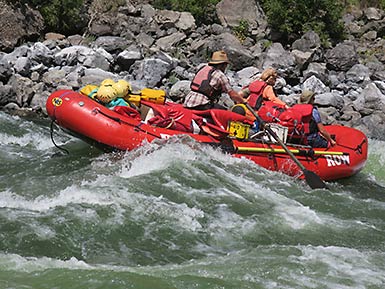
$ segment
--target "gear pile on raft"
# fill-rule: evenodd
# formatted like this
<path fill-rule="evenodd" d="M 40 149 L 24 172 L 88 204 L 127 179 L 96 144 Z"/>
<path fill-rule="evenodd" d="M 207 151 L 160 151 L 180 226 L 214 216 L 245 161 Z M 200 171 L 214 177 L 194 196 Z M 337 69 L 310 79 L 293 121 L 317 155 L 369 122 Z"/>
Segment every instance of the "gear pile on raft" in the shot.
<path fill-rule="evenodd" d="M 363 168 L 367 159 L 368 147 L 367 137 L 358 129 L 337 125 L 328 125 L 324 127 L 335 141 L 336 145 L 325 147 L 312 147 L 306 141 L 306 135 L 311 128 L 311 105 L 299 104 L 286 108 L 270 102 L 265 102 L 255 110 L 248 103 L 235 105 L 231 110 L 214 109 L 204 110 L 187 109 L 181 104 L 166 101 L 166 93 L 161 90 L 147 88 L 134 92 L 127 81 L 106 79 L 98 85 L 87 85 L 79 91 L 67 90 L 59 90 L 52 93 L 47 100 L 46 105 L 48 114 L 54 123 L 69 133 L 105 151 L 132 150 L 154 140 L 182 136 L 188 136 L 199 143 L 214 146 L 236 157 L 244 157 L 269 170 L 278 171 L 300 179 L 305 179 L 312 188 L 324 187 L 322 181 L 330 181 L 352 176 Z"/>

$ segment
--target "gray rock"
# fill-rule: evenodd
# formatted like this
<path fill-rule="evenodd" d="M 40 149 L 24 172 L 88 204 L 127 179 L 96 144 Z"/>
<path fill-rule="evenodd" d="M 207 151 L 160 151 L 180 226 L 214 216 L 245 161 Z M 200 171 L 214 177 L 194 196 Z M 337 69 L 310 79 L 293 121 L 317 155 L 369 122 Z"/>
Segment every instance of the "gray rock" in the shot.
<path fill-rule="evenodd" d="M 261 72 L 259 69 L 253 66 L 249 66 L 251 67 L 247 67 L 241 70 L 236 72 L 236 76 L 237 80 L 239 86 L 243 87 L 250 84 L 250 83 L 258 78 Z"/>
<path fill-rule="evenodd" d="M 199 55 L 205 56 L 205 60 L 201 56 L 201 62 L 206 62 L 206 55 L 207 51 L 212 52 L 219 50 L 225 50 L 227 53 L 232 65 L 232 70 L 239 70 L 243 68 L 248 66 L 253 65 L 253 57 L 249 50 L 243 47 L 238 38 L 232 34 L 227 32 L 220 35 L 216 35 L 209 38 L 207 42 L 199 50 Z"/>
<path fill-rule="evenodd" d="M 362 64 L 355 64 L 353 67 L 346 72 L 346 80 L 349 81 L 356 83 L 362 83 L 367 84 L 370 80 L 370 72 L 369 68 Z"/>
<path fill-rule="evenodd" d="M 16 60 L 14 67 L 14 68 L 16 72 L 23 76 L 28 76 L 30 72 L 31 64 L 32 66 L 30 59 L 27 57 L 21 57 Z"/>
<path fill-rule="evenodd" d="M 80 85 L 83 86 L 90 84 L 98 85 L 105 79 L 109 78 L 115 80 L 117 80 L 117 76 L 113 73 L 105 71 L 99 68 L 87 68 L 83 70 L 80 80 Z"/>
<path fill-rule="evenodd" d="M 259 28 L 265 29 L 267 26 L 267 19 L 265 15 L 258 2 L 251 0 L 239 0 L 235 1 L 231 0 L 222 0 L 217 4 L 216 8 L 217 14 L 222 26 L 227 27 L 227 26 L 234 27 L 239 26 L 240 21 L 246 21 L 248 24 L 250 29 Z M 244 8 L 247 7 L 247 9 Z"/>
<path fill-rule="evenodd" d="M 19 57 L 27 57 L 30 51 L 30 48 L 25 45 L 23 45 L 18 47 L 10 53 L 3 55 L 3 59 L 4 61 L 10 63 L 8 64 L 14 65 Z"/>
<path fill-rule="evenodd" d="M 107 71 L 110 70 L 111 63 L 113 62 L 113 58 L 111 54 L 108 53 L 108 52 L 101 48 L 97 48 L 97 49 L 93 51 L 89 54 L 85 54 L 84 57 L 79 57 L 79 59 L 84 66 L 92 68 L 92 67 L 99 68 L 100 68 Z"/>
<path fill-rule="evenodd" d="M 299 39 L 293 42 L 292 47 L 294 50 L 298 50 L 304 52 L 311 52 L 315 49 L 321 46 L 321 43 L 319 35 L 316 32 L 312 31 L 308 31 Z"/>
<path fill-rule="evenodd" d="M 330 50 L 326 53 L 326 62 L 329 68 L 334 70 L 341 71 L 345 71 L 349 70 L 352 66 L 358 63 L 358 56 L 355 48 L 352 43 L 341 43 L 336 45 L 337 46 Z"/>
<path fill-rule="evenodd" d="M 33 89 L 34 84 L 29 78 L 21 76 L 21 75 L 16 74 L 10 78 L 9 84 L 13 87 L 12 88 L 16 95 L 15 98 L 17 104 L 21 107 L 26 107 L 30 104 L 32 99 L 35 94 L 34 87 Z"/>
<path fill-rule="evenodd" d="M 11 76 L 13 72 L 13 69 L 10 63 L 3 58 L 5 57 L 1 57 L 0 62 L 0 81 L 4 83 L 6 83 Z"/>
<path fill-rule="evenodd" d="M 156 87 L 161 84 L 163 77 L 167 75 L 171 71 L 172 67 L 170 64 L 165 61 L 153 58 L 148 58 L 150 59 L 146 59 L 139 61 L 135 62 L 132 66 L 130 71 L 133 76 L 135 80 L 140 80 L 144 83 L 146 87 Z"/>
<path fill-rule="evenodd" d="M 31 46 L 30 51 L 28 55 L 29 58 L 36 63 L 41 63 L 47 66 L 51 65 L 53 61 L 54 57 L 53 58 L 53 53 L 47 46 L 40 42 L 36 42 L 38 43 L 35 43 Z"/>
<path fill-rule="evenodd" d="M 366 129 L 362 128 L 362 129 L 367 136 L 371 138 L 376 139 L 383 140 L 384 138 L 385 124 L 385 115 L 382 113 L 376 112 L 372 114 L 367 116 L 364 116 L 361 121 L 362 123 L 366 128 Z"/>
<path fill-rule="evenodd" d="M 155 41 L 155 39 L 151 36 L 148 34 L 144 32 L 141 32 L 136 38 L 137 42 L 141 45 L 148 48 L 152 46 Z"/>
<path fill-rule="evenodd" d="M 312 52 L 305 52 L 298 50 L 294 49 L 296 50 L 291 51 L 291 53 L 294 57 L 296 62 L 297 63 L 300 70 L 308 63 L 311 58 L 312 54 Z"/>
<path fill-rule="evenodd" d="M 365 8 L 364 13 L 365 17 L 369 20 L 379 20 L 383 17 L 384 13 L 384 11 L 383 10 L 377 9 L 373 7 L 370 7 L 366 9 Z"/>
<path fill-rule="evenodd" d="M 327 107 L 331 106 L 340 109 L 344 106 L 344 101 L 343 99 L 338 93 L 334 92 L 328 92 L 326 93 L 321 93 L 316 95 L 315 100 L 315 104 L 317 104 L 319 106 Z"/>
<path fill-rule="evenodd" d="M 294 56 L 288 51 L 286 51 L 280 43 L 273 43 L 267 50 L 264 57 L 262 64 L 262 68 L 265 69 L 269 67 L 272 67 L 277 69 L 283 77 L 287 78 L 288 77 L 292 77 L 295 72 L 295 68 L 296 64 Z"/>
<path fill-rule="evenodd" d="M 190 91 L 190 87 L 191 81 L 186 80 L 183 80 L 176 82 L 171 88 L 168 95 L 172 100 L 176 102 L 183 103 L 185 97 Z"/>
<path fill-rule="evenodd" d="M 176 33 L 161 38 L 156 41 L 155 44 L 157 46 L 162 50 L 166 51 L 170 51 L 174 49 L 177 44 L 185 39 L 186 39 L 186 35 L 184 33 L 180 32 L 176 32 Z"/>
<path fill-rule="evenodd" d="M 310 77 L 303 83 L 303 90 L 310 90 L 319 94 L 325 93 L 330 91 L 330 89 L 319 79 L 315 76 L 314 75 Z"/>
<path fill-rule="evenodd" d="M 3 106 L 7 105 L 8 103 L 15 102 L 16 94 L 12 86 L 10 85 L 4 85 L 0 84 L 0 105 Z"/>
<path fill-rule="evenodd" d="M 32 9 L 28 4 L 13 5 L 15 6 L 8 5 L 6 1 L 2 1 L 2 5 L 0 7 L 0 27 L 3 29 L 0 29 L 0 50 L 8 52 L 15 48 L 18 43 L 24 42 L 27 40 L 37 40 L 44 28 L 44 21 L 39 11 Z"/>
<path fill-rule="evenodd" d="M 176 28 L 182 30 L 182 31 L 186 31 L 188 32 L 193 30 L 196 28 L 195 19 L 189 12 L 181 12 L 178 20 L 175 25 L 176 25 Z"/>
<path fill-rule="evenodd" d="M 374 83 L 370 83 L 365 87 L 360 95 L 353 103 L 356 110 L 365 115 L 372 113 L 374 110 L 378 110 L 384 112 L 385 112 L 385 95 L 381 93 L 381 92 Z"/>
<path fill-rule="evenodd" d="M 330 106 L 328 107 L 319 107 L 318 109 L 320 113 L 321 116 L 322 122 L 324 125 L 328 125 L 332 124 L 337 123 L 337 119 L 339 116 L 339 114 L 338 110 L 334 107 Z"/>
<path fill-rule="evenodd" d="M 128 47 L 132 42 L 128 41 L 128 40 L 121 37 L 115 36 L 102 36 L 98 38 L 92 43 L 91 47 L 100 47 L 110 53 L 113 53 L 122 51 Z"/>
<path fill-rule="evenodd" d="M 116 62 L 120 67 L 123 70 L 129 70 L 129 69 L 134 62 L 143 58 L 142 54 L 139 50 L 135 50 L 134 49 L 130 50 L 126 50 L 118 54 L 116 61 Z"/>
<path fill-rule="evenodd" d="M 325 63 L 319 63 L 311 62 L 303 73 L 304 80 L 308 79 L 309 77 L 314 76 L 321 80 L 323 83 L 327 83 L 328 81 L 328 76 L 327 72 L 326 65 Z M 338 83 L 341 81 L 337 80 L 336 83 Z"/>

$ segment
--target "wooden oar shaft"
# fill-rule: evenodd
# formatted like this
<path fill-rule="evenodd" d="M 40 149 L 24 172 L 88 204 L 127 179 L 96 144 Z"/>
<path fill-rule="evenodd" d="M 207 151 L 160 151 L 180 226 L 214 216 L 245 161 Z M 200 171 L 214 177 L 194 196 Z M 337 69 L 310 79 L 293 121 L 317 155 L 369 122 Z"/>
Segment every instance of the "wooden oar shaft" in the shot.
<path fill-rule="evenodd" d="M 267 148 L 247 147 L 237 147 L 237 151 L 240 152 L 252 152 L 273 153 L 285 153 L 287 152 L 283 149 L 277 148 Z M 325 155 L 342 155 L 346 154 L 344 152 L 328 151 L 316 151 L 318 150 L 313 151 L 296 149 L 290 149 L 288 150 L 294 154 L 300 154 L 304 153 L 304 154 Z"/>

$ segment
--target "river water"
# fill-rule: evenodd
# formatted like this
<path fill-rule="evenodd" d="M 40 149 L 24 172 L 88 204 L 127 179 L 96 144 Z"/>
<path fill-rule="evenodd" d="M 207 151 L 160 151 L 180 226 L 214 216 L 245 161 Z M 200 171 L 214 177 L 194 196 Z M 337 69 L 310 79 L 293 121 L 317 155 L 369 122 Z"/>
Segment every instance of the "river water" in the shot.
<path fill-rule="evenodd" d="M 351 178 L 329 183 L 329 189 L 312 190 L 303 182 L 279 173 L 268 171 L 247 160 L 234 158 L 212 148 L 203 147 L 188 140 L 172 140 L 165 144 L 149 144 L 133 152 L 105 154 L 55 128 L 54 141 L 69 151 L 68 155 L 56 148 L 50 139 L 50 124 L 49 120 L 23 119 L 0 112 L 0 288 L 51 288 L 110 288 L 211 288 L 385 288 L 385 142 L 370 140 L 368 161 L 363 171 Z"/>

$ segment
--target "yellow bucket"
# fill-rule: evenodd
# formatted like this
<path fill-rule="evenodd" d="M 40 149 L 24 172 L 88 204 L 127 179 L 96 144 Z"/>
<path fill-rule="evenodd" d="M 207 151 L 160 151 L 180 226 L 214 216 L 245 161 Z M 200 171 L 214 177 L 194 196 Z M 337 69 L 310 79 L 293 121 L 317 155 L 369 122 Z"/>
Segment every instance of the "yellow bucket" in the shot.
<path fill-rule="evenodd" d="M 235 121 L 230 121 L 227 130 L 229 131 L 229 135 L 238 139 L 244 139 L 248 138 L 250 125 Z"/>

